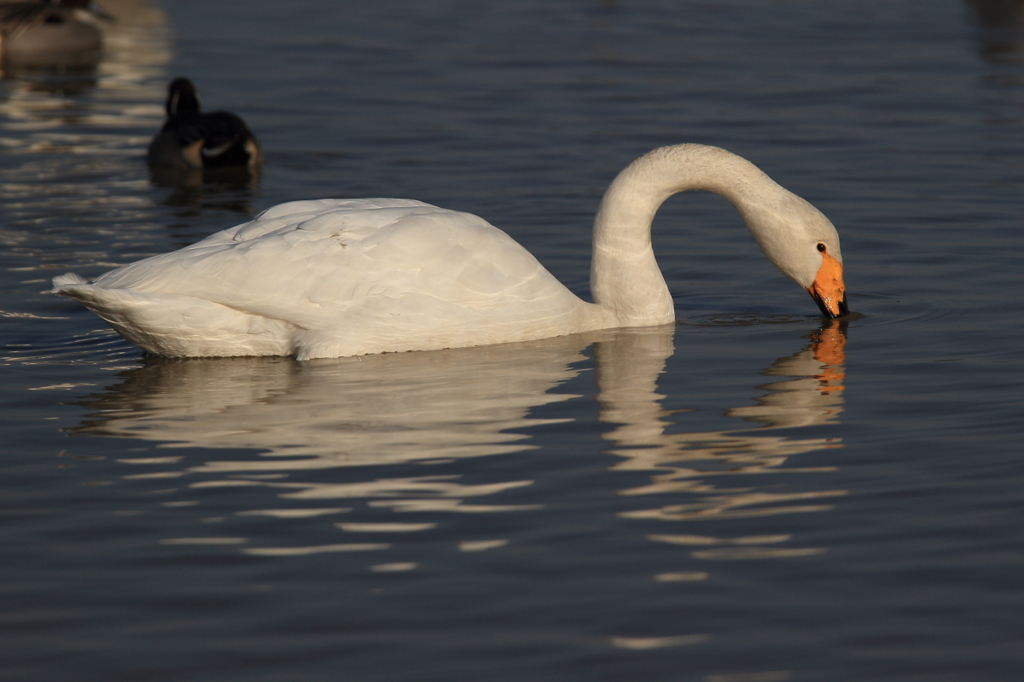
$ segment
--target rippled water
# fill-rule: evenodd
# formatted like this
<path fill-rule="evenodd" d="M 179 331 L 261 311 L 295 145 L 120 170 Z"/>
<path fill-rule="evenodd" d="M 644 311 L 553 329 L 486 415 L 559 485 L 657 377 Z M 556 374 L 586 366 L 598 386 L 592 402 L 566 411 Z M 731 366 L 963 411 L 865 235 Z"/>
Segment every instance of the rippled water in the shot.
<path fill-rule="evenodd" d="M 65 69 L 7 69 L 0 83 L 0 347 L 3 453 L 0 457 L 0 668 L 9 680 L 695 680 L 706 682 L 797 680 L 1018 680 L 1023 667 L 1024 562 L 1021 255 L 1024 160 L 1024 31 L 1018 14 L 993 14 L 986 2 L 537 2 L 217 3 L 102 0 L 112 15 L 102 62 Z M 653 238 L 678 308 L 675 328 L 610 332 L 505 346 L 300 363 L 290 359 L 165 360 L 145 357 L 75 303 L 46 293 L 50 277 L 71 270 L 87 275 L 190 243 L 284 200 L 329 196 L 406 196 L 480 214 L 521 241 L 576 292 L 587 292 L 590 219 L 606 184 L 623 165 L 654 146 L 687 141 L 717 144 L 745 156 L 828 214 L 842 235 L 853 316 L 824 326 L 809 298 L 767 264 L 726 201 L 704 194 L 676 196 L 659 213 Z M 143 149 L 161 122 L 165 83 L 180 74 L 195 80 L 209 109 L 228 108 L 244 116 L 263 141 L 267 161 L 259 177 L 168 177 L 147 171 Z"/>

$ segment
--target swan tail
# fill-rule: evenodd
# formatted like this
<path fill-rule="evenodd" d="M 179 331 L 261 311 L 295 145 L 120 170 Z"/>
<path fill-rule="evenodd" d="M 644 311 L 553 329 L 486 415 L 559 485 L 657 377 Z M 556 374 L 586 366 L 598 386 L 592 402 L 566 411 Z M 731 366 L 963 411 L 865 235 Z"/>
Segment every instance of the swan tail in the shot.
<path fill-rule="evenodd" d="M 52 281 L 53 285 L 51 292 L 61 294 L 63 289 L 66 287 L 72 287 L 76 285 L 88 284 L 88 281 L 75 273 L 67 273 L 65 274 L 54 277 Z"/>
<path fill-rule="evenodd" d="M 108 289 L 91 284 L 77 275 L 69 274 L 54 278 L 54 293 L 73 298 L 101 318 L 124 338 L 151 354 L 172 357 L 290 355 L 294 353 L 293 339 L 299 329 L 288 322 L 245 312 L 217 303 L 183 295 L 127 289 Z"/>

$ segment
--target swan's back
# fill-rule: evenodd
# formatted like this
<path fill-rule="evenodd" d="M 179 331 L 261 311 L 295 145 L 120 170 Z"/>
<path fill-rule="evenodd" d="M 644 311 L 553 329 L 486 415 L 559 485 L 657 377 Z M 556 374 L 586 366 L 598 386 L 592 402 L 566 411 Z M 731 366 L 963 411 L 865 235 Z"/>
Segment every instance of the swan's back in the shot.
<path fill-rule="evenodd" d="M 410 200 L 362 199 L 291 202 L 269 209 L 252 221 L 224 231 L 178 251 L 157 256 L 106 273 L 90 285 L 72 274 L 55 280 L 55 291 L 81 301 L 132 342 L 155 354 L 178 356 L 219 355 L 296 355 L 301 358 L 342 356 L 393 351 L 432 349 L 517 341 L 574 332 L 589 308 L 549 274 L 531 254 L 504 233 L 479 217 Z"/>

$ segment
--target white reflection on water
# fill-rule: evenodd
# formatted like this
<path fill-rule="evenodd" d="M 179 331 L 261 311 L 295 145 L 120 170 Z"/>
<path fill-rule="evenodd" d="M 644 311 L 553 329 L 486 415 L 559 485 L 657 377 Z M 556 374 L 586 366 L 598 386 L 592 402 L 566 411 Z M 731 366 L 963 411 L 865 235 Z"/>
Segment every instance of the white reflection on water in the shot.
<path fill-rule="evenodd" d="M 791 455 L 840 446 L 838 440 L 766 433 L 833 422 L 842 410 L 844 330 L 838 323 L 812 334 L 804 350 L 773 362 L 762 374 L 772 378 L 756 405 L 729 409 L 726 414 L 760 425 L 745 430 L 673 433 L 655 384 L 673 350 L 674 327 L 619 331 L 502 346 L 371 356 L 307 363 L 280 358 L 149 360 L 145 366 L 122 373 L 122 382 L 80 403 L 93 412 L 74 432 L 151 439 L 161 448 L 258 449 L 258 455 L 198 462 L 188 457 L 147 455 L 119 460 L 133 469 L 124 480 L 175 480 L 187 491 L 218 488 L 262 487 L 297 507 L 239 511 L 240 515 L 295 519 L 352 512 L 352 508 L 335 506 L 339 500 L 363 500 L 367 508 L 403 512 L 496 513 L 526 511 L 544 506 L 496 503 L 503 492 L 534 484 L 531 479 L 467 483 L 458 475 L 393 476 L 351 480 L 298 480 L 302 473 L 340 468 L 442 462 L 517 452 L 532 447 L 522 429 L 557 422 L 529 415 L 534 408 L 579 397 L 551 390 L 579 374 L 583 350 L 593 343 L 600 421 L 616 425 L 603 436 L 613 444 L 611 453 L 623 458 L 612 470 L 655 472 L 649 485 L 620 491 L 623 496 L 670 495 L 672 504 L 623 512 L 625 518 L 683 521 L 760 516 L 831 509 L 824 501 L 844 493 L 838 490 L 785 492 L 716 487 L 710 480 L 727 476 L 830 470 L 781 467 Z M 821 550 L 780 546 L 792 539 L 786 534 L 723 538 L 692 534 L 649 534 L 652 541 L 686 547 L 694 558 L 733 559 L 806 556 Z M 333 524 L 346 535 L 423 533 L 437 528 L 436 522 L 388 522 L 353 519 Z M 282 556 L 319 552 L 354 551 L 354 544 L 293 548 L 244 548 L 249 555 Z M 503 547 L 506 537 L 462 541 L 462 552 Z M 656 577 L 662 582 L 701 580 L 706 574 L 684 571 Z M 325 501 L 333 503 L 327 510 L 301 507 Z"/>
<path fill-rule="evenodd" d="M 711 481 L 715 478 L 831 470 L 827 467 L 806 468 L 782 467 L 790 456 L 842 445 L 837 439 L 769 435 L 766 431 L 804 427 L 834 422 L 842 410 L 846 332 L 842 323 L 836 322 L 812 334 L 806 347 L 798 353 L 778 359 L 761 373 L 767 377 L 791 377 L 758 386 L 766 394 L 756 399 L 757 405 L 731 408 L 725 413 L 760 425 L 751 429 L 705 432 L 670 433 L 655 382 L 672 350 L 671 337 L 652 335 L 621 335 L 595 345 L 595 359 L 602 421 L 618 425 L 603 436 L 615 445 L 609 452 L 624 458 L 615 470 L 654 471 L 650 485 L 619 491 L 626 496 L 671 494 L 673 500 L 686 493 L 693 501 L 621 513 L 624 518 L 688 521 L 770 516 L 832 509 L 824 500 L 847 494 L 842 490 L 769 492 L 752 487 L 718 487 Z M 791 540 L 789 535 L 724 538 L 686 534 L 651 534 L 649 540 L 677 545 L 709 547 L 690 551 L 692 557 L 702 559 L 737 559 L 809 556 L 825 551 L 819 548 L 764 547 Z"/>
<path fill-rule="evenodd" d="M 572 365 L 585 359 L 581 352 L 588 344 L 584 338 L 566 337 L 533 343 L 422 353 L 391 354 L 311 363 L 259 358 L 174 360 L 153 359 L 145 367 L 123 373 L 125 380 L 86 406 L 101 410 L 76 430 L 167 442 L 160 447 L 251 448 L 265 450 L 257 459 L 208 462 L 189 471 L 206 474 L 286 474 L 304 470 L 448 460 L 516 452 L 530 447 L 520 429 L 552 422 L 527 416 L 530 408 L 568 400 L 573 395 L 550 393 L 551 389 L 579 373 Z M 305 485 L 289 497 L 322 498 L 379 496 L 383 490 L 428 491 L 441 496 L 456 485 L 433 477 L 380 483 Z M 489 494 L 491 486 L 473 486 L 466 494 Z M 246 479 L 232 479 L 234 485 L 270 484 Z"/>
<path fill-rule="evenodd" d="M 501 493 L 533 484 L 532 479 L 467 483 L 458 475 L 399 476 L 351 480 L 298 480 L 304 472 L 343 468 L 417 463 L 430 464 L 516 452 L 531 448 L 523 428 L 559 422 L 530 416 L 531 409 L 577 397 L 551 390 L 580 373 L 574 365 L 587 359 L 580 353 L 591 341 L 577 336 L 529 343 L 434 352 L 379 355 L 308 363 L 269 358 L 172 360 L 154 359 L 121 375 L 124 381 L 81 403 L 94 412 L 75 432 L 152 439 L 162 448 L 258 448 L 258 455 L 196 463 L 194 459 L 143 455 L 119 460 L 135 470 L 122 476 L 126 480 L 169 479 L 186 486 L 181 492 L 221 488 L 256 487 L 270 489 L 297 507 L 241 511 L 242 515 L 297 519 L 310 517 L 301 505 L 331 504 L 331 513 L 346 514 L 352 509 L 335 506 L 338 500 L 364 500 L 366 507 L 392 513 L 445 512 L 465 514 L 522 512 L 543 506 L 494 503 Z M 436 522 L 365 522 L 361 519 L 333 524 L 344 535 L 424 533 L 436 528 Z M 243 547 L 242 552 L 260 557 L 390 548 L 390 543 L 344 543 L 301 547 Z M 462 552 L 477 552 L 502 547 L 508 538 L 473 538 L 458 544 Z M 374 571 L 412 570 L 383 563 Z"/>

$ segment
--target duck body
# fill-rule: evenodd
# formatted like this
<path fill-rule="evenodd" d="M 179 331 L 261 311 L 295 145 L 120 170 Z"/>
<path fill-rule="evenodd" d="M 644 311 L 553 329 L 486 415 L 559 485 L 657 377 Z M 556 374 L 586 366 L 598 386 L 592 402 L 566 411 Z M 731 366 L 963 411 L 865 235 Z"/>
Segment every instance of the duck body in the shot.
<path fill-rule="evenodd" d="M 125 338 L 153 354 L 171 356 L 286 355 L 304 359 L 471 346 L 530 340 L 609 328 L 669 324 L 675 319 L 673 301 L 650 248 L 650 225 L 656 209 L 678 187 L 718 191 L 735 203 L 753 232 L 787 230 L 789 236 L 765 234 L 758 239 L 769 258 L 815 297 L 823 311 L 832 318 L 846 311 L 838 238 L 830 222 L 809 204 L 775 184 L 750 163 L 721 149 L 696 145 L 681 145 L 653 151 L 624 169 L 606 193 L 595 222 L 591 286 L 594 303 L 584 302 L 553 277 L 528 251 L 502 231 L 476 216 L 403 199 L 330 199 L 293 202 L 270 208 L 249 222 L 218 233 L 181 250 L 149 258 L 106 273 L 91 283 L 71 273 L 54 279 L 54 292 L 76 299 L 106 321 Z M 733 168 L 704 187 L 694 186 L 695 178 L 724 164 Z M 755 186 L 727 191 L 716 183 L 734 184 L 747 179 Z M 833 261 L 839 267 L 838 289 L 834 283 Z"/>
<path fill-rule="evenodd" d="M 190 80 L 179 77 L 170 84 L 165 108 L 167 119 L 148 147 L 147 160 L 150 165 L 184 168 L 209 168 L 254 167 L 261 162 L 261 151 L 257 138 L 239 116 L 225 111 L 203 112 L 198 92 Z"/>
<path fill-rule="evenodd" d="M 88 62 L 98 60 L 103 46 L 103 34 L 99 24 L 99 19 L 112 20 L 111 16 L 96 6 L 89 0 L 32 0 L 19 2 L 0 2 L 0 46 L 5 61 L 26 64 L 42 64 L 72 62 Z"/>

